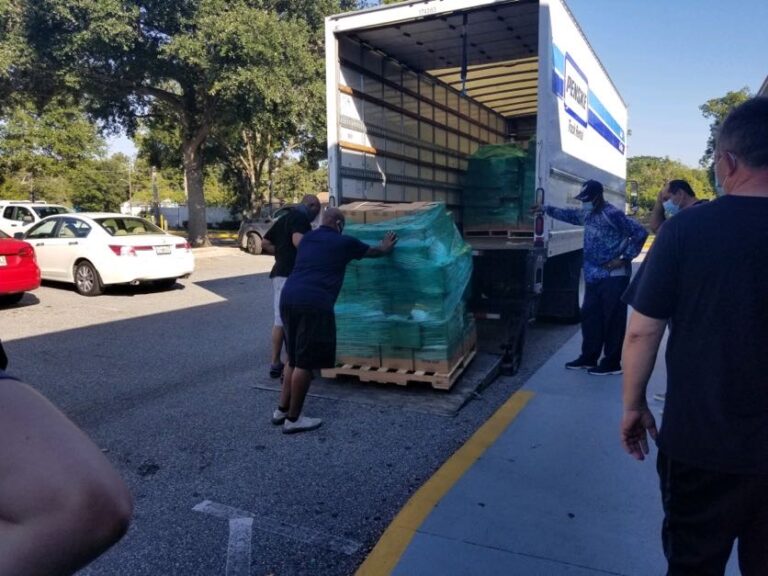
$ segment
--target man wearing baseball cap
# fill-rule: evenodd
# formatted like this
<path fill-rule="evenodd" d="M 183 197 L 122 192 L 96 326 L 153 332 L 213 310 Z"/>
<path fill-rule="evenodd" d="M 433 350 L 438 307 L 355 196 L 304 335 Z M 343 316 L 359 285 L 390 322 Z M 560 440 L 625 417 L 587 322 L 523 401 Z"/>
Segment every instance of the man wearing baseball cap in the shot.
<path fill-rule="evenodd" d="M 602 183 L 590 179 L 584 183 L 575 199 L 582 202 L 582 208 L 559 208 L 545 205 L 541 208 L 549 217 L 572 224 L 584 226 L 583 266 L 585 282 L 585 293 L 581 313 L 581 325 L 583 338 L 581 356 L 565 365 L 567 369 L 586 370 L 593 375 L 622 374 L 621 355 L 627 320 L 627 306 L 620 299 L 628 285 L 631 274 L 631 262 L 641 251 L 648 233 L 641 225 L 604 199 Z"/>

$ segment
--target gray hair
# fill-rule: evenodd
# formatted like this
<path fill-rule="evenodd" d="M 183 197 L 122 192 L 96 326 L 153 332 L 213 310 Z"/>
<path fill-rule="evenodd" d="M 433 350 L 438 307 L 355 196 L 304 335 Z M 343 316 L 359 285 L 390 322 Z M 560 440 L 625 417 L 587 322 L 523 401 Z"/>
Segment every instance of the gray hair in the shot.
<path fill-rule="evenodd" d="M 722 152 L 730 152 L 751 168 L 760 169 L 768 169 L 768 97 L 756 97 L 750 99 L 733 109 L 724 121 L 719 130 L 717 141 L 717 148 Z"/>

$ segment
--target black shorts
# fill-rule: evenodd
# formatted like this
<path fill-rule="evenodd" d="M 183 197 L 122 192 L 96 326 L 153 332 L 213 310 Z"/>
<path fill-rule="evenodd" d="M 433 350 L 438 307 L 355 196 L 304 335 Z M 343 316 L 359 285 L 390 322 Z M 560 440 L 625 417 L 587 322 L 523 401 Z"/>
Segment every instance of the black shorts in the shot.
<path fill-rule="evenodd" d="M 310 307 L 300 306 L 280 305 L 280 313 L 283 324 L 285 342 L 289 366 L 309 370 L 327 368 L 335 367 L 336 343 L 336 332 L 335 317 L 333 312 Z"/>

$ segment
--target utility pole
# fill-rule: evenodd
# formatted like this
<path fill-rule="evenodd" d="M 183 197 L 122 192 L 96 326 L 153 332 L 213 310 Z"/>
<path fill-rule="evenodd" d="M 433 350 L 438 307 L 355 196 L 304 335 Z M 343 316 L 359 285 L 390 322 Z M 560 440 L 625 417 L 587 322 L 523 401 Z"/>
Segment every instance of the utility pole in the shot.
<path fill-rule="evenodd" d="M 132 173 L 133 165 L 129 157 L 127 170 L 128 174 L 128 195 L 129 213 L 133 216 L 132 207 Z"/>
<path fill-rule="evenodd" d="M 152 170 L 151 178 L 152 182 L 152 208 L 154 223 L 159 226 L 160 224 L 160 219 L 159 198 L 157 184 L 157 169 L 153 165 Z"/>

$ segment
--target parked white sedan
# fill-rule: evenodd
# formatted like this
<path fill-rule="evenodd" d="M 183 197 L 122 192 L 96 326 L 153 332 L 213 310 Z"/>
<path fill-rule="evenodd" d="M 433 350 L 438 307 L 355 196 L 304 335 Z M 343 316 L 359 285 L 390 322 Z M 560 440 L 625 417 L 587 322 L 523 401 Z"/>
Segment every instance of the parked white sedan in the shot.
<path fill-rule="evenodd" d="M 23 238 L 34 247 L 43 279 L 73 283 L 80 294 L 88 296 L 100 295 L 105 285 L 151 282 L 165 288 L 173 286 L 178 278 L 187 276 L 194 271 L 194 258 L 188 242 L 180 237 L 170 234 L 141 218 L 114 213 L 75 213 L 47 217 L 28 230 Z"/>

